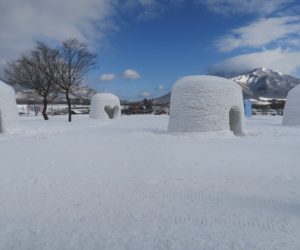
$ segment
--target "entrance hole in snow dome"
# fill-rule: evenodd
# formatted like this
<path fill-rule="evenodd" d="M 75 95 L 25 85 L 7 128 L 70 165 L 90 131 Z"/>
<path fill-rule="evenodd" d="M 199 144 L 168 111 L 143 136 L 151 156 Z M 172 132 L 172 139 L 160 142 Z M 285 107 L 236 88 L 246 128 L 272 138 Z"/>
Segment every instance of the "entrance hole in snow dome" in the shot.
<path fill-rule="evenodd" d="M 104 109 L 107 114 L 111 120 L 112 119 L 116 118 L 116 115 L 117 117 L 119 111 L 119 107 L 118 106 L 114 106 L 114 108 L 113 108 L 110 106 L 105 106 Z"/>
<path fill-rule="evenodd" d="M 240 109 L 236 106 L 235 106 L 231 108 L 229 112 L 229 118 L 230 130 L 236 135 L 241 135 L 242 133 L 242 128 L 241 113 Z"/>

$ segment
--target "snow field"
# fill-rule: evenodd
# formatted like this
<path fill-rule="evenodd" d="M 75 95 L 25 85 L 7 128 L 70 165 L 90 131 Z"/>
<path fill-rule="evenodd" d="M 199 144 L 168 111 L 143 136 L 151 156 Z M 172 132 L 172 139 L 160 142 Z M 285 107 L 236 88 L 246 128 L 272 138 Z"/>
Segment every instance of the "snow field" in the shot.
<path fill-rule="evenodd" d="M 65 117 L 54 117 L 48 122 L 42 121 L 40 117 L 22 118 L 22 129 L 16 134 L 0 135 L 0 249 L 140 249 L 280 249 L 300 249 L 300 219 L 299 204 L 300 192 L 300 127 L 281 127 L 281 117 L 254 117 L 246 121 L 248 135 L 244 137 L 237 137 L 228 132 L 173 134 L 167 133 L 168 116 L 142 115 L 144 116 L 125 116 L 117 122 L 102 122 L 83 116 L 74 116 L 74 122 L 67 124 Z"/>

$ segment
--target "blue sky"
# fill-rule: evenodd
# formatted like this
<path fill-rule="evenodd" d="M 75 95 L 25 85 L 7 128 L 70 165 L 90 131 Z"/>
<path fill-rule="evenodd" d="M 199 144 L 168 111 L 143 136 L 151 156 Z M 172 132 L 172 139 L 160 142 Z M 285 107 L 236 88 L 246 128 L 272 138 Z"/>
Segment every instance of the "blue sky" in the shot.
<path fill-rule="evenodd" d="M 88 44 L 98 55 L 97 67 L 89 74 L 86 80 L 87 84 L 99 91 L 112 92 L 118 95 L 123 99 L 136 99 L 157 97 L 169 92 L 175 81 L 182 76 L 200 74 L 234 75 L 258 67 L 264 66 L 286 73 L 299 76 L 300 62 L 300 3 L 296 0 L 172 0 L 57 0 L 49 1 L 43 0 L 13 1 L 5 0 L 0 2 L 0 66 L 5 60 L 14 58 L 31 47 L 36 39 L 42 39 L 50 43 L 60 41 L 70 37 L 75 37 Z"/>
<path fill-rule="evenodd" d="M 199 8 L 194 9 L 190 4 L 188 7 L 178 8 L 167 11 L 160 16 L 149 20 L 134 20 L 129 15 L 128 22 L 120 31 L 109 38 L 108 47 L 102 50 L 99 55 L 99 64 L 101 74 L 114 74 L 118 75 L 114 81 L 101 81 L 99 87 L 99 76 L 95 73 L 93 86 L 102 88 L 106 91 L 113 91 L 116 89 L 124 96 L 129 98 L 133 95 L 147 96 L 151 97 L 160 95 L 169 91 L 175 80 L 183 76 L 193 74 L 203 74 L 207 72 L 208 66 L 220 60 L 225 56 L 216 52 L 212 42 L 217 34 L 222 34 L 222 28 L 219 24 L 220 20 L 215 14 L 211 14 Z M 140 78 L 136 80 L 126 79 L 122 76 L 122 72 L 127 68 L 136 70 L 140 74 Z M 232 21 L 227 18 L 222 18 L 228 22 L 225 26 L 229 26 Z"/>

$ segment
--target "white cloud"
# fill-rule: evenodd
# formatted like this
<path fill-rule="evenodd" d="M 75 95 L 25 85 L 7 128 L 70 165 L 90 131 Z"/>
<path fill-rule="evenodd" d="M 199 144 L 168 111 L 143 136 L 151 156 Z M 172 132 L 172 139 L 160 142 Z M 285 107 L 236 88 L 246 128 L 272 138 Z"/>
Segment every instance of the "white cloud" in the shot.
<path fill-rule="evenodd" d="M 157 0 L 125 0 L 124 5 L 127 9 L 131 8 L 132 10 L 132 8 L 141 7 L 147 8 L 157 6 L 158 4 Z"/>
<path fill-rule="evenodd" d="M 108 73 L 110 74 L 102 74 L 100 77 L 100 81 L 107 82 L 108 81 L 112 81 L 116 79 L 116 75 L 114 74 Z"/>
<path fill-rule="evenodd" d="M 155 6 L 159 3 L 155 0 L 136 0 L 138 3 L 144 7 L 150 7 Z"/>
<path fill-rule="evenodd" d="M 123 72 L 123 76 L 125 79 L 136 80 L 140 78 L 141 76 L 136 70 L 128 69 Z"/>
<path fill-rule="evenodd" d="M 99 46 L 99 41 L 106 37 L 106 31 L 117 30 L 118 28 L 114 18 L 121 9 L 128 14 L 132 13 L 138 19 L 147 19 L 159 16 L 167 10 L 173 7 L 186 4 L 189 0 L 123 0 L 51 0 L 25 0 L 2 0 L 0 3 L 0 60 L 5 60 L 13 58 L 28 49 L 32 48 L 34 41 L 38 39 L 42 39 L 52 41 L 60 41 L 70 37 L 75 37 L 85 42 L 94 47 Z M 243 10 L 250 10 L 254 5 L 258 9 L 263 9 L 272 10 L 278 8 L 289 0 L 275 0 L 271 1 L 259 0 L 193 0 L 193 2 L 199 2 L 205 5 L 210 9 L 215 10 L 219 9 L 223 11 L 224 9 Z M 227 5 L 226 9 L 223 5 Z"/>
<path fill-rule="evenodd" d="M 19 55 L 28 49 L 33 47 L 33 44 L 36 39 L 41 39 L 53 41 L 60 41 L 70 37 L 77 38 L 93 46 L 101 39 L 105 36 L 104 31 L 108 29 L 114 29 L 114 25 L 111 21 L 110 17 L 114 15 L 114 4 L 116 0 L 51 0 L 25 0 L 27 1 L 19 0 L 2 0 L 0 4 L 0 39 L 1 43 L 0 50 L 0 59 L 9 59 Z"/>
<path fill-rule="evenodd" d="M 260 52 L 245 54 L 230 58 L 211 67 L 209 71 L 213 74 L 222 75 L 235 75 L 259 67 L 265 67 L 288 74 L 297 74 L 300 69 L 300 51 L 290 51 L 277 48 L 278 49 L 268 50 Z"/>
<path fill-rule="evenodd" d="M 277 11 L 281 9 L 293 0 L 197 0 L 195 1 L 207 7 L 211 11 L 220 14 L 224 14 L 226 15 L 231 14 L 252 13 L 256 13 L 264 15 L 270 14 Z"/>
<path fill-rule="evenodd" d="M 121 10 L 139 19 L 147 19 L 159 16 L 167 10 L 176 6 L 181 6 L 188 3 L 188 0 L 122 0 L 50 0 L 1 0 L 0 5 L 0 60 L 6 60 L 17 56 L 33 46 L 35 39 L 45 39 L 51 41 L 60 41 L 70 37 L 75 37 L 85 42 L 94 47 L 99 46 L 99 41 L 106 37 L 106 31 L 117 30 L 118 28 L 114 18 Z M 291 0 L 274 0 L 270 1 L 262 0 L 193 0 L 192 3 L 199 2 L 205 5 L 211 10 L 218 12 L 228 12 L 232 11 L 245 12 L 263 11 L 269 13 L 279 8 Z"/>
<path fill-rule="evenodd" d="M 164 85 L 158 85 L 156 88 L 156 90 L 161 91 L 165 89 Z"/>
<path fill-rule="evenodd" d="M 192 3 L 193 4 L 205 6 L 209 11 L 224 15 L 235 14 L 253 13 L 263 15 L 267 15 L 283 9 L 285 7 L 290 3 L 296 0 L 162 0 L 123 0 L 123 9 L 129 10 L 140 9 L 140 14 L 144 15 L 144 11 L 153 14 L 157 14 L 161 13 L 170 8 L 183 5 Z"/>
<path fill-rule="evenodd" d="M 147 91 L 144 91 L 140 93 L 140 96 L 145 98 L 150 97 L 151 93 Z"/>
<path fill-rule="evenodd" d="M 132 16 L 139 20 L 146 19 L 150 19 L 154 17 L 157 17 L 161 12 L 163 8 L 162 4 L 159 1 L 155 0 L 126 0 L 121 8 L 122 9 L 126 12 L 129 13 L 127 12 L 136 13 L 132 15 Z"/>
<path fill-rule="evenodd" d="M 285 17 L 281 17 L 263 18 L 256 21 L 246 26 L 236 29 L 232 30 L 229 35 L 224 36 L 217 40 L 216 45 L 219 51 L 224 52 L 231 51 L 235 49 L 243 47 L 258 48 L 269 44 L 275 41 L 279 45 L 284 45 L 289 43 L 289 40 L 295 40 L 295 36 L 296 37 L 300 38 L 300 17 L 296 16 L 289 16 Z"/>
<path fill-rule="evenodd" d="M 300 39 L 298 38 L 299 39 L 293 38 L 289 38 L 286 42 L 288 46 L 300 48 Z"/>
<path fill-rule="evenodd" d="M 128 12 L 132 14 L 130 16 L 139 21 L 149 20 L 160 17 L 164 12 L 174 7 L 177 7 L 182 5 L 183 4 L 188 2 L 188 0 L 162 0 L 164 1 L 158 0 L 123 0 L 125 1 L 120 1 L 121 5 L 120 9 L 124 11 L 128 14 Z"/>

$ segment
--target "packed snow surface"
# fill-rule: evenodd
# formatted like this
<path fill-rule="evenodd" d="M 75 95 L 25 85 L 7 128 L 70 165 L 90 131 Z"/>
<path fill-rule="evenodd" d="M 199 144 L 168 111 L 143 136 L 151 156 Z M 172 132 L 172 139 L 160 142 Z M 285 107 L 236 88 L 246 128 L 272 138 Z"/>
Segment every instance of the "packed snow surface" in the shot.
<path fill-rule="evenodd" d="M 300 126 L 300 85 L 298 85 L 289 91 L 286 102 L 284 110 L 283 123 L 285 125 L 295 126 L 296 125 Z"/>
<path fill-rule="evenodd" d="M 5 132 L 10 132 L 14 131 L 17 127 L 18 120 L 17 119 L 17 108 L 14 89 L 6 84 L 4 82 L 0 81 L 0 133 Z"/>
<path fill-rule="evenodd" d="M 236 137 L 229 132 L 191 133 L 174 135 L 167 132 L 168 116 L 126 116 L 118 121 L 99 122 L 86 116 L 74 116 L 73 123 L 68 123 L 66 117 L 52 117 L 47 123 L 39 117 L 21 118 L 22 130 L 15 134 L 0 134 L 0 249 L 8 250 L 51 250 L 56 249 L 77 250 L 93 249 L 110 250 L 131 249 L 142 250 L 165 249 L 179 250 L 218 249 L 261 249 L 296 250 L 300 249 L 300 127 L 281 127 L 281 117 L 254 117 L 246 121 L 248 135 L 244 137 Z"/>
<path fill-rule="evenodd" d="M 237 84 L 230 80 L 219 77 L 200 75 L 189 76 L 179 79 L 174 85 L 171 92 L 170 113 L 170 119 L 168 128 L 170 132 L 195 132 L 199 131 L 204 132 L 208 131 L 229 130 L 235 131 L 236 134 L 245 134 L 244 123 L 244 108 L 242 92 L 242 88 Z"/>
<path fill-rule="evenodd" d="M 90 117 L 96 119 L 100 119 L 104 120 L 111 119 L 116 119 L 120 117 L 120 101 L 118 97 L 112 94 L 108 93 L 98 93 L 92 97 L 91 104 Z"/>

